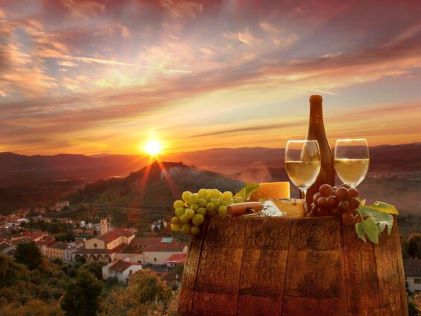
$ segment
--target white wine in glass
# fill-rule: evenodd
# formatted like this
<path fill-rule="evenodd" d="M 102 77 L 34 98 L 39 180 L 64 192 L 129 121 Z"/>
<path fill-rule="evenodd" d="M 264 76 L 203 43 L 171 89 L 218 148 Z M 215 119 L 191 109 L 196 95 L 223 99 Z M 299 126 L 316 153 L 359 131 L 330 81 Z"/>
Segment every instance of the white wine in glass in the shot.
<path fill-rule="evenodd" d="M 369 151 L 366 139 L 337 139 L 335 147 L 335 151 L 334 166 L 339 178 L 343 183 L 355 188 L 363 181 L 368 171 L 369 165 Z"/>
<path fill-rule="evenodd" d="M 316 180 L 321 168 L 320 149 L 316 140 L 288 140 L 285 152 L 285 168 L 289 177 L 294 184 L 302 193 L 302 197 L 305 201 L 305 195 L 307 190 Z"/>

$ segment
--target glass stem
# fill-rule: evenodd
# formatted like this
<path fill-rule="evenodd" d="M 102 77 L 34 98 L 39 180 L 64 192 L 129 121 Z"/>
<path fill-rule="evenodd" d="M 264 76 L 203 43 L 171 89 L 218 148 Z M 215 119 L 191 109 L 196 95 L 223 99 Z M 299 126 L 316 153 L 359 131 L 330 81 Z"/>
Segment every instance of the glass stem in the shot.
<path fill-rule="evenodd" d="M 304 216 L 308 215 L 307 214 L 307 205 L 306 200 L 307 188 L 303 189 L 301 189 L 301 197 L 303 200 Z"/>

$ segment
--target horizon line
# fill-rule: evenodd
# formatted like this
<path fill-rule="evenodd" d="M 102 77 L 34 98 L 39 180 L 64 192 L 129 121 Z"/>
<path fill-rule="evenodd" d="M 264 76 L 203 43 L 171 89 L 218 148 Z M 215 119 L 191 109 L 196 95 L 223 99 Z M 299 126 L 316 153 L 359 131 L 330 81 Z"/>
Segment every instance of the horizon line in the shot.
<path fill-rule="evenodd" d="M 35 157 L 39 156 L 44 157 L 51 157 L 64 155 L 73 156 L 81 156 L 93 158 L 98 158 L 101 156 L 130 156 L 149 157 L 149 155 L 144 153 L 137 153 L 139 154 L 131 153 L 95 153 L 91 154 L 77 153 L 66 153 L 60 152 L 53 154 L 33 154 L 21 153 L 10 151 L 0 151 L 0 154 L 10 154 L 29 157 Z M 185 154 L 197 152 L 201 152 L 213 150 L 219 150 L 242 149 L 286 149 L 283 147 L 257 146 L 245 146 L 241 147 L 216 147 L 185 151 L 174 152 L 170 152 L 159 155 L 163 157 L 170 155 Z M 384 144 L 369 146 L 369 148 L 389 147 L 396 146 L 420 145 L 421 143 L 420 141 L 415 141 L 415 142 L 395 144 Z"/>

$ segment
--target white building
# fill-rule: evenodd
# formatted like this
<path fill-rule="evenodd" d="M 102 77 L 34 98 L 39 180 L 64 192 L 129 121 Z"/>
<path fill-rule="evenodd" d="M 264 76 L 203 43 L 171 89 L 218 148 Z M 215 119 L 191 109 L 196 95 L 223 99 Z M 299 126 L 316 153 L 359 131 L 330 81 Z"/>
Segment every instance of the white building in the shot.
<path fill-rule="evenodd" d="M 77 244 L 73 242 L 68 243 L 66 242 L 55 242 L 51 243 L 40 243 L 41 249 L 41 253 L 45 256 L 51 259 L 55 259 L 56 258 L 62 260 L 63 262 L 70 263 L 72 260 L 73 253 L 77 250 Z"/>
<path fill-rule="evenodd" d="M 408 289 L 412 292 L 417 292 L 421 291 L 421 259 L 404 259 L 404 267 L 406 279 L 408 285 Z"/>
<path fill-rule="evenodd" d="M 65 201 L 60 201 L 56 202 L 53 208 L 56 211 L 60 211 L 64 209 L 65 207 L 69 207 L 70 206 L 70 202 L 67 200 L 63 200 Z"/>
<path fill-rule="evenodd" d="M 111 230 L 110 222 L 109 222 L 107 218 L 102 218 L 100 221 L 100 235 L 104 235 L 105 234 L 109 231 Z"/>
<path fill-rule="evenodd" d="M 102 275 L 105 280 L 109 278 L 116 278 L 119 282 L 123 283 L 127 283 L 128 279 L 131 275 L 137 271 L 142 270 L 142 266 L 141 264 L 128 261 L 124 260 L 119 260 L 108 264 L 102 267 Z"/>
<path fill-rule="evenodd" d="M 74 261 L 83 260 L 90 262 L 94 261 L 109 262 L 113 262 L 119 259 L 123 259 L 130 256 L 126 254 L 126 250 L 135 237 L 135 235 L 133 231 L 126 229 L 115 228 L 100 236 L 89 239 L 84 242 L 84 246 L 78 249 L 73 254 Z M 139 257 L 136 261 L 140 261 Z"/>

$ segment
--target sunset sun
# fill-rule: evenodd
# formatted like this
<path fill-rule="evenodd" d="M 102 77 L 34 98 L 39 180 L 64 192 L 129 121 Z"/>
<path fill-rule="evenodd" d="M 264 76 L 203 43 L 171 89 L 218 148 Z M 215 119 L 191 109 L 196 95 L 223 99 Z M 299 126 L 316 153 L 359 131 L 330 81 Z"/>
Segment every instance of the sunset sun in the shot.
<path fill-rule="evenodd" d="M 161 142 L 155 139 L 150 139 L 144 144 L 143 149 L 144 152 L 151 156 L 155 156 L 159 155 L 162 151 L 162 146 Z"/>

